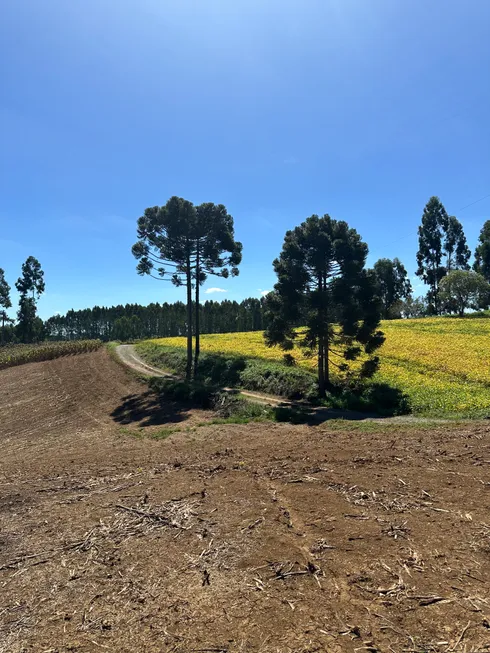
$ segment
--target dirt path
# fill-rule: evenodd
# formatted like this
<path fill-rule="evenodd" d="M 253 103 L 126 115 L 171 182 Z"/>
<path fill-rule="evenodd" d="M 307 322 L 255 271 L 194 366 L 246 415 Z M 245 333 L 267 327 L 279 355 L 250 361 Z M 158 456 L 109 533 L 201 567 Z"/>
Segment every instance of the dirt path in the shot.
<path fill-rule="evenodd" d="M 116 352 L 122 362 L 135 371 L 146 376 L 150 376 L 174 378 L 172 374 L 151 366 L 145 362 L 143 360 L 137 353 L 133 345 L 124 344 L 116 346 Z"/>
<path fill-rule="evenodd" d="M 146 376 L 153 376 L 171 378 L 178 378 L 169 372 L 152 366 L 146 363 L 139 355 L 133 345 L 118 345 L 116 351 L 122 362 L 135 371 Z M 240 394 L 260 402 L 276 405 L 292 405 L 292 403 L 282 398 L 272 396 L 240 389 Z M 233 388 L 224 388 L 224 390 L 231 392 Z"/>

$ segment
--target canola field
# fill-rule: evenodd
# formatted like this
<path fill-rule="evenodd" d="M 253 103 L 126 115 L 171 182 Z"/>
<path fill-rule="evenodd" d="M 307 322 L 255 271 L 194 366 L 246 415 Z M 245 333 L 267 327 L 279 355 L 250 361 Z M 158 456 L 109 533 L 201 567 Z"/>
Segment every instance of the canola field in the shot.
<path fill-rule="evenodd" d="M 427 416 L 482 417 L 490 416 L 490 318 L 424 318 L 420 319 L 383 321 L 381 327 L 387 340 L 378 352 L 382 365 L 373 380 L 396 386 L 408 395 L 414 413 Z M 201 335 L 201 351 L 240 355 L 282 362 L 284 352 L 278 348 L 265 347 L 262 332 Z M 314 372 L 316 360 L 305 358 L 301 350 L 295 349 L 293 353 L 299 365 Z M 152 340 L 152 342 L 178 347 L 185 347 L 185 337 Z"/>

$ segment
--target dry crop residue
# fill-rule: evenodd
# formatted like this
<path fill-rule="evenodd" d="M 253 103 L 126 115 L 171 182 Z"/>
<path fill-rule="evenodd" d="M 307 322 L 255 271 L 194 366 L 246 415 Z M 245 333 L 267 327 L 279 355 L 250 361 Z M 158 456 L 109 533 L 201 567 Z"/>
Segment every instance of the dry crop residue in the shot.
<path fill-rule="evenodd" d="M 490 427 L 483 423 L 440 426 L 431 430 L 404 425 L 301 426 L 269 424 L 196 426 L 210 415 L 160 404 L 102 352 L 0 371 L 1 446 L 0 479 L 0 650 L 19 653 L 23 651 L 176 651 L 271 652 L 342 651 L 450 652 L 490 650 L 490 473 Z M 132 437 L 131 432 L 156 432 L 164 426 L 180 429 L 163 441 Z"/>

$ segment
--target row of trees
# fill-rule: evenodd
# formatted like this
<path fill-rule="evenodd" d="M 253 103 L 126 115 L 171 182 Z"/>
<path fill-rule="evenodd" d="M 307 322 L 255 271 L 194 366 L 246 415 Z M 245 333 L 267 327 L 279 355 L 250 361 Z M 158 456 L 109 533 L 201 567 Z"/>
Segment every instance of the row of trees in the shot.
<path fill-rule="evenodd" d="M 15 284 L 20 296 L 17 314 L 17 325 L 13 327 L 14 321 L 9 317 L 7 310 L 12 307 L 10 292 L 11 288 L 6 279 L 4 270 L 0 267 L 0 298 L 1 342 L 17 340 L 27 343 L 42 339 L 44 335 L 43 322 L 37 315 L 37 301 L 45 289 L 44 273 L 38 260 L 30 255 L 22 266 L 22 273 Z"/>
<path fill-rule="evenodd" d="M 187 307 L 182 301 L 173 303 L 154 303 L 144 306 L 137 304 L 129 304 L 110 307 L 97 307 L 77 311 L 71 310 L 65 315 L 55 315 L 44 322 L 46 337 L 57 340 L 100 339 L 105 341 L 116 340 L 127 340 L 158 337 L 186 336 L 187 332 Z M 199 305 L 199 323 L 202 333 L 219 333 L 264 330 L 264 299 L 248 298 L 241 302 L 225 300 L 221 302 L 207 301 Z M 192 302 L 192 315 L 196 314 L 196 304 Z"/>
<path fill-rule="evenodd" d="M 486 221 L 480 233 L 478 246 L 476 247 L 472 274 L 469 262 L 471 255 L 461 223 L 455 216 L 449 216 L 444 206 L 438 197 L 432 196 L 424 208 L 421 224 L 418 229 L 419 247 L 417 254 L 417 274 L 429 288 L 427 295 L 428 313 L 436 315 L 446 312 L 460 312 L 469 307 L 476 308 L 488 304 L 486 283 L 490 283 L 490 221 Z M 463 295 L 467 295 L 467 300 L 462 302 Z M 449 275 L 451 280 L 442 282 Z"/>

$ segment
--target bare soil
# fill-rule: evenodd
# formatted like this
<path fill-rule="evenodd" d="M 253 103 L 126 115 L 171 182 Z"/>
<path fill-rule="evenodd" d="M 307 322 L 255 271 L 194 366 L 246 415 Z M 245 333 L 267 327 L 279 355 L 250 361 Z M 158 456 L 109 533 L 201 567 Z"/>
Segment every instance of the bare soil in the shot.
<path fill-rule="evenodd" d="M 211 425 L 211 414 L 162 403 L 103 351 L 0 371 L 0 651 L 57 653 L 97 651 L 130 652 L 194 651 L 235 652 L 420 652 L 490 651 L 490 425 L 483 423 L 428 425 L 333 422 L 311 427 L 260 423 L 248 425 Z M 177 430 L 164 440 L 141 436 L 161 434 L 170 427 Z"/>

